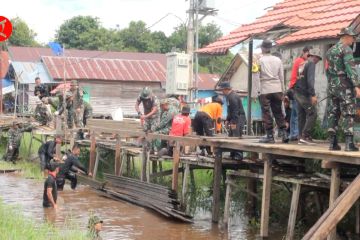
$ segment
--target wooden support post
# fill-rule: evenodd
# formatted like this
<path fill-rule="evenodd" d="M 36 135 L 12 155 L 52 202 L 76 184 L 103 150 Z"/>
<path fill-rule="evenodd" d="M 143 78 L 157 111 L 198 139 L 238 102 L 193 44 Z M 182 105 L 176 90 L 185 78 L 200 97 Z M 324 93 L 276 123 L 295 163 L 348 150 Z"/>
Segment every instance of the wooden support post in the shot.
<path fill-rule="evenodd" d="M 264 164 L 264 172 L 263 187 L 262 200 L 261 217 L 260 236 L 263 237 L 268 237 L 269 216 L 270 206 L 271 185 L 272 181 L 272 160 L 270 155 L 268 154 L 263 154 Z"/>
<path fill-rule="evenodd" d="M 150 151 L 147 151 L 146 154 L 146 162 L 147 166 L 146 171 L 146 180 L 149 184 L 150 182 L 150 174 L 151 168 L 150 170 L 151 165 L 150 156 Z"/>
<path fill-rule="evenodd" d="M 61 135 L 62 133 L 61 116 L 57 115 L 56 118 L 56 135 Z M 55 154 L 58 159 L 61 159 L 61 143 L 56 145 L 56 152 Z"/>
<path fill-rule="evenodd" d="M 221 183 L 222 165 L 222 150 L 216 147 L 215 152 L 215 161 L 214 165 L 213 184 L 213 194 L 212 213 L 212 221 L 216 223 L 219 221 L 220 209 L 220 187 Z"/>
<path fill-rule="evenodd" d="M 355 211 L 356 211 L 355 215 L 356 217 L 356 221 L 355 232 L 358 236 L 360 233 L 360 205 L 358 200 L 356 203 Z"/>
<path fill-rule="evenodd" d="M 186 201 L 186 196 L 188 188 L 188 177 L 190 169 L 190 168 L 189 164 L 185 164 L 185 168 L 183 176 L 182 192 L 182 196 L 181 198 L 183 207 L 184 205 L 185 207 Z"/>
<path fill-rule="evenodd" d="M 120 176 L 120 169 L 122 162 L 121 147 L 121 143 L 120 138 L 118 135 L 117 137 L 115 149 L 115 174 L 116 176 Z"/>
<path fill-rule="evenodd" d="M 224 217 L 223 222 L 225 227 L 227 228 L 228 224 L 228 221 L 230 217 L 230 212 L 231 194 L 231 188 L 232 180 L 230 176 L 227 176 L 226 185 L 225 205 L 224 208 Z"/>
<path fill-rule="evenodd" d="M 72 149 L 75 143 L 75 139 L 76 133 L 75 132 L 71 132 L 70 141 L 70 143 L 69 148 Z"/>
<path fill-rule="evenodd" d="M 322 216 L 311 228 L 301 240 L 323 239 L 327 237 L 331 230 L 335 228 L 338 223 L 358 200 L 360 196 L 360 174 L 359 174 L 348 187 L 342 193 L 336 200 L 332 206 L 328 208 L 328 209 Z"/>
<path fill-rule="evenodd" d="M 172 183 L 172 191 L 173 189 L 176 193 L 177 192 L 178 184 L 178 171 L 180 159 L 180 146 L 179 142 L 176 142 L 174 147 L 173 154 L 173 166 Z"/>
<path fill-rule="evenodd" d="M 126 156 L 126 171 L 128 178 L 130 175 L 131 164 L 130 166 L 131 163 L 131 156 L 127 153 L 129 152 L 125 152 Z"/>
<path fill-rule="evenodd" d="M 90 151 L 89 168 L 89 173 L 93 173 L 94 168 L 95 164 L 96 156 L 96 143 L 95 132 L 93 132 L 95 131 L 91 132 L 91 136 L 90 138 L 91 142 L 90 143 Z"/>
<path fill-rule="evenodd" d="M 190 181 L 192 189 L 195 189 L 196 186 L 195 185 L 196 183 L 195 182 L 194 169 L 191 169 L 190 167 Z"/>
<path fill-rule="evenodd" d="M 334 204 L 334 203 L 339 195 L 340 181 L 340 169 L 338 165 L 334 165 L 332 169 L 331 170 L 331 177 L 330 190 L 329 203 L 329 207 L 333 206 Z M 327 239 L 328 240 L 336 240 L 336 226 L 330 233 Z"/>
<path fill-rule="evenodd" d="M 96 178 L 97 170 L 98 170 L 98 166 L 100 159 L 100 154 L 99 149 L 96 153 L 96 158 L 95 162 L 94 169 L 92 177 L 95 181 Z"/>
<path fill-rule="evenodd" d="M 296 222 L 297 212 L 299 203 L 299 199 L 301 190 L 301 184 L 297 183 L 298 184 L 293 184 L 293 188 L 292 195 L 291 205 L 288 223 L 286 238 L 286 240 L 292 240 L 294 237 L 294 233 Z"/>
<path fill-rule="evenodd" d="M 148 143 L 145 138 L 143 143 L 142 152 L 141 159 L 142 157 L 141 174 L 141 181 L 146 181 L 146 177 L 147 161 Z"/>

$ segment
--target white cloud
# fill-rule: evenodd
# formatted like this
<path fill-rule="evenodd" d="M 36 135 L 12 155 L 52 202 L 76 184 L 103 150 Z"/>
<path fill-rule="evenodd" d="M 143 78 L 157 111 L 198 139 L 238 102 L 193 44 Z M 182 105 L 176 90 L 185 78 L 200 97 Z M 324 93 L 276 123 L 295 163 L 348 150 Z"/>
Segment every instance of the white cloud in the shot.
<path fill-rule="evenodd" d="M 149 26 L 168 13 L 173 13 L 185 21 L 187 17 L 186 12 L 190 1 L 178 0 L 104 0 L 100 1 L 96 0 L 33 0 L 29 1 L 15 0 L 3 2 L 2 5 L 3 15 L 9 18 L 12 18 L 17 16 L 25 20 L 30 27 L 37 33 L 37 40 L 43 43 L 45 43 L 54 38 L 56 31 L 65 20 L 78 15 L 89 15 L 98 17 L 105 27 L 110 28 L 116 28 L 117 24 L 121 28 L 125 28 L 130 21 L 143 20 Z M 237 0 L 216 0 L 216 6 L 219 10 L 218 15 L 214 17 L 208 16 L 205 20 L 205 22 L 213 21 L 219 25 L 224 33 L 227 33 L 234 29 L 241 24 L 250 22 L 264 13 L 264 9 L 281 0 L 255 0 L 251 1 Z M 182 23 L 179 19 L 171 15 L 153 27 L 152 30 L 164 31 L 168 36 L 178 24 Z"/>

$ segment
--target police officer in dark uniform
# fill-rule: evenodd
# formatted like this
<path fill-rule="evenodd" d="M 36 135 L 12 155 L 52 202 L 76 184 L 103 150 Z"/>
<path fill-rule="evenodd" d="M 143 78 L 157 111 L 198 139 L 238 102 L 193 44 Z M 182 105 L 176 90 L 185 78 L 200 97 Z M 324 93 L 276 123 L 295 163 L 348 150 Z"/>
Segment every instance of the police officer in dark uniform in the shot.
<path fill-rule="evenodd" d="M 51 159 L 55 159 L 56 147 L 57 144 L 61 144 L 62 141 L 61 136 L 57 136 L 56 135 L 55 140 L 46 141 L 48 142 L 42 144 L 39 148 L 38 153 L 40 160 L 40 167 L 43 172 L 45 177 L 47 174 L 48 166 L 50 162 Z"/>
<path fill-rule="evenodd" d="M 43 97 L 48 97 L 49 95 L 49 93 L 47 87 L 43 84 L 41 84 L 41 79 L 38 77 L 35 78 L 35 83 L 36 85 L 34 91 L 34 95 L 39 97 L 40 101 Z"/>
<path fill-rule="evenodd" d="M 77 178 L 76 176 L 77 168 L 84 172 L 84 173 L 88 175 L 87 170 L 79 160 L 78 158 L 80 154 L 80 150 L 79 146 L 75 144 L 72 149 L 72 152 L 65 155 L 65 160 L 63 164 L 61 164 L 60 169 L 58 175 L 56 179 L 58 190 L 62 191 L 65 184 L 65 180 L 67 179 L 71 181 L 71 187 L 74 191 L 77 185 Z M 90 177 L 92 175 L 90 174 L 89 174 Z"/>
<path fill-rule="evenodd" d="M 219 88 L 223 93 L 226 97 L 227 105 L 227 115 L 226 122 L 229 127 L 229 137 L 241 137 L 245 121 L 246 121 L 245 113 L 243 108 L 242 101 L 239 95 L 235 93 L 232 89 L 229 82 L 224 82 L 219 85 Z M 240 160 L 244 157 L 241 151 L 231 151 L 230 155 L 232 159 L 236 160 Z"/>

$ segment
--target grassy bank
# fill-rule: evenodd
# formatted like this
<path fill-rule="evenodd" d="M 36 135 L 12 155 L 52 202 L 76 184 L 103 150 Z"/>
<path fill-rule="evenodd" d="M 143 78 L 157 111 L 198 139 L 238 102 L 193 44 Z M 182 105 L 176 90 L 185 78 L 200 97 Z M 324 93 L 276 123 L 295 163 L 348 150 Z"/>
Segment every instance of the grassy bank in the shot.
<path fill-rule="evenodd" d="M 63 230 L 59 230 L 49 224 L 45 223 L 36 223 L 31 219 L 25 218 L 18 206 L 15 206 L 4 204 L 0 198 L 0 239 L 33 240 L 49 240 L 47 239 L 56 240 L 63 240 L 67 239 L 78 240 L 88 239 L 86 237 L 86 233 L 74 228 L 75 227 L 64 226 Z"/>
<path fill-rule="evenodd" d="M 0 162 L 0 171 L 3 170 L 17 169 L 21 170 L 19 174 L 26 178 L 38 180 L 43 180 L 43 174 L 40 170 L 40 165 L 32 162 L 20 161 L 15 164 L 9 162 L 1 161 Z"/>

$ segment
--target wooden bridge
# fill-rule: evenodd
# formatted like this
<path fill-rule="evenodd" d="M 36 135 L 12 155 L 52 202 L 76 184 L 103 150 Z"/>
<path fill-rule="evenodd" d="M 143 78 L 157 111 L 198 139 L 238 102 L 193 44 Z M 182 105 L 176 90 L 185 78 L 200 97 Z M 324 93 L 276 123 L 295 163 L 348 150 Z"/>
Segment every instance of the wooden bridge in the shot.
<path fill-rule="evenodd" d="M 124 160 L 129 160 L 124 153 L 141 156 L 141 181 L 150 181 L 151 176 L 158 176 L 163 173 L 150 173 L 150 162 L 159 162 L 163 161 L 150 153 L 145 143 L 142 148 L 137 147 L 131 139 L 143 139 L 150 142 L 154 139 L 173 141 L 175 144 L 173 156 L 165 157 L 172 162 L 172 171 L 168 172 L 172 174 L 172 187 L 173 191 L 179 191 L 178 186 L 179 172 L 183 172 L 183 183 L 182 196 L 187 192 L 187 177 L 191 167 L 205 167 L 214 169 L 213 182 L 212 221 L 217 223 L 220 218 L 220 188 L 223 169 L 233 169 L 227 171 L 226 192 L 224 223 L 227 223 L 232 189 L 235 185 L 233 179 L 238 177 L 262 180 L 263 184 L 261 200 L 261 216 L 260 237 L 269 237 L 269 215 L 271 204 L 270 199 L 272 181 L 291 183 L 293 187 L 286 239 L 293 239 L 300 193 L 303 186 L 330 189 L 329 208 L 316 223 L 306 234 L 302 239 L 336 239 L 336 225 L 357 201 L 360 195 L 360 175 L 349 182 L 341 182 L 340 171 L 343 165 L 356 167 L 360 165 L 360 152 L 329 151 L 327 143 L 320 143 L 314 146 L 291 144 L 260 144 L 256 138 L 246 137 L 239 139 L 221 136 L 217 137 L 201 137 L 197 136 L 177 137 L 152 133 L 146 134 L 139 128 L 139 123 L 126 121 L 122 122 L 107 120 L 89 120 L 90 140 L 80 142 L 90 146 L 90 154 L 89 169 L 95 178 L 99 160 L 96 148 L 101 147 L 115 150 L 115 174 L 120 176 L 123 171 Z M 309 159 L 309 161 L 321 160 L 323 168 L 331 169 L 331 177 L 310 175 L 299 177 L 294 175 L 278 174 L 274 173 L 274 161 L 278 159 L 286 159 L 291 162 L 293 158 Z M 206 158 L 195 155 L 184 155 L 180 153 L 180 146 L 211 146 L 214 150 L 215 158 Z M 247 153 L 247 157 L 244 161 L 238 162 L 224 158 L 224 153 L 231 149 L 241 150 Z M 359 211 L 356 211 L 356 230 L 359 234 L 360 219 Z M 245 166 L 256 165 L 259 171 L 255 172 Z M 116 136 L 114 140 L 110 140 L 105 136 Z M 345 190 L 340 195 L 341 188 Z"/>

